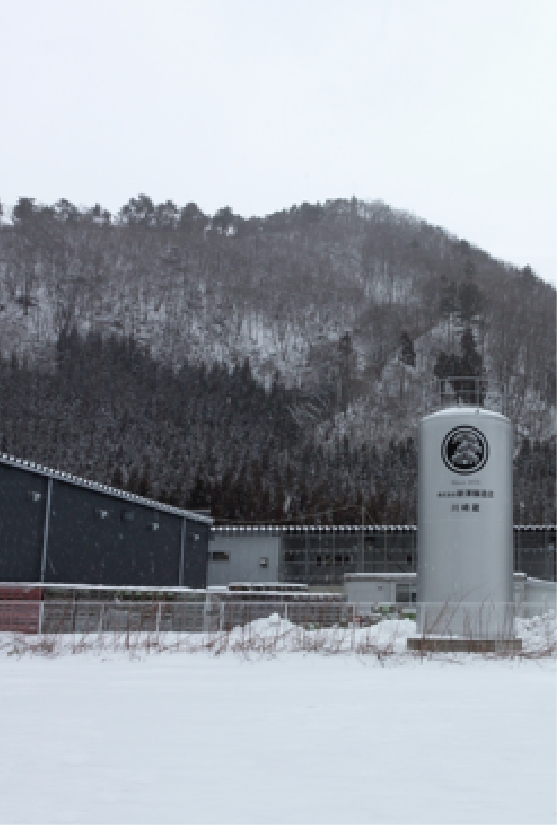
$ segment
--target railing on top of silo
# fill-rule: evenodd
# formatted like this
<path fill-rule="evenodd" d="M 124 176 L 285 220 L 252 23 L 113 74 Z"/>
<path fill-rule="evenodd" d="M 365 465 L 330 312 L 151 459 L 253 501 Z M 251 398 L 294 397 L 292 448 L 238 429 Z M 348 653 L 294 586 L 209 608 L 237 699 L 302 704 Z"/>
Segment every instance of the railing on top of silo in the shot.
<path fill-rule="evenodd" d="M 424 384 L 424 408 L 429 412 L 434 412 L 441 409 L 460 406 L 484 408 L 507 416 L 508 400 L 507 390 L 504 382 L 485 376 L 449 375 L 440 379 L 434 379 L 428 383 Z"/>

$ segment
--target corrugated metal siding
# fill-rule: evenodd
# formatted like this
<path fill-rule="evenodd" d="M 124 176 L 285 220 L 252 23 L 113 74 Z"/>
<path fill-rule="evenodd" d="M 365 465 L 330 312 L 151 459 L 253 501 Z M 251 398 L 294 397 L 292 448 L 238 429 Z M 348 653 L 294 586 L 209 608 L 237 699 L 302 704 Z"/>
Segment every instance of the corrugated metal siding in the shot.
<path fill-rule="evenodd" d="M 11 582 L 35 582 L 40 580 L 41 557 L 43 545 L 47 487 L 47 479 L 24 471 L 0 465 L 0 581 Z M 41 497 L 36 501 L 33 494 L 37 494 Z"/>
<path fill-rule="evenodd" d="M 54 482 L 52 495 L 48 549 L 45 571 L 45 581 L 54 583 L 155 585 L 164 586 L 178 585 L 181 518 L 67 484 Z M 154 522 L 159 525 L 157 530 L 151 529 Z"/>
<path fill-rule="evenodd" d="M 184 563 L 184 584 L 190 587 L 201 589 L 207 587 L 207 564 L 209 529 L 207 525 L 187 520 L 186 527 Z"/>
<path fill-rule="evenodd" d="M 176 587 L 182 585 L 197 588 L 206 587 L 209 519 L 171 508 L 162 508 L 155 502 L 113 494 L 99 486 L 63 480 L 56 474 L 7 462 L 0 462 L 0 582 L 39 582 L 41 577 L 48 485 L 52 484 L 47 549 L 44 570 L 44 581 L 50 583 Z M 182 565 L 182 533 L 184 525 L 184 556 Z"/>

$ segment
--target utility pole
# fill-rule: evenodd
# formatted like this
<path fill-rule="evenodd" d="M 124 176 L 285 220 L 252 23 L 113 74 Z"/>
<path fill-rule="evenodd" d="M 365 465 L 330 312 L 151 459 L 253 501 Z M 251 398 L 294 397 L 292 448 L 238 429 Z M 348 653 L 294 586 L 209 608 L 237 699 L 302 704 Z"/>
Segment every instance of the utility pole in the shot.
<path fill-rule="evenodd" d="M 361 521 L 361 572 L 364 573 L 365 571 L 364 552 L 365 548 L 364 539 L 365 510 L 363 498 L 363 487 L 362 489 L 362 498 Z"/>
<path fill-rule="evenodd" d="M 522 562 L 522 524 L 524 516 L 524 503 L 522 500 L 520 503 L 520 522 L 518 526 L 518 573 L 524 573 Z M 521 494 L 522 497 L 522 491 Z"/>

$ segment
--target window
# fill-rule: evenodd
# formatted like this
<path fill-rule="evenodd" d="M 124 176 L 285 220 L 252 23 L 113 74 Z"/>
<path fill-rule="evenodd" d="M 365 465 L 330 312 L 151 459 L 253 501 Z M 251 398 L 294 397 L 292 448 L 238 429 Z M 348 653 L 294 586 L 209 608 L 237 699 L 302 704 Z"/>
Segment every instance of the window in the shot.
<path fill-rule="evenodd" d="M 227 551 L 214 551 L 212 554 L 212 560 L 219 562 L 226 562 L 230 561 L 230 553 Z"/>
<path fill-rule="evenodd" d="M 126 511 L 122 511 L 121 517 L 122 521 L 126 522 L 130 522 L 134 521 L 135 514 L 134 511 L 128 510 L 124 510 Z"/>
<path fill-rule="evenodd" d="M 36 491 L 30 491 L 28 495 L 30 500 L 34 503 L 38 503 L 41 499 L 41 493 Z"/>
<path fill-rule="evenodd" d="M 106 519 L 109 515 L 108 510 L 97 508 L 95 511 L 95 515 L 102 520 Z"/>
<path fill-rule="evenodd" d="M 410 588 L 408 584 L 396 584 L 396 603 L 410 603 Z"/>
<path fill-rule="evenodd" d="M 269 564 L 269 560 L 268 557 L 260 557 L 260 567 L 263 568 L 267 568 Z"/>

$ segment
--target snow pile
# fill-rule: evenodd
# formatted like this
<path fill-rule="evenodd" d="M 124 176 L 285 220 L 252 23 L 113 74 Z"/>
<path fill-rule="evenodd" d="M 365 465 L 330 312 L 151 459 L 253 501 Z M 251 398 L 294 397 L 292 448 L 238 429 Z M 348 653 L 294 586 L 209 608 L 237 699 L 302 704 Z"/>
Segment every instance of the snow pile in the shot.
<path fill-rule="evenodd" d="M 297 625 L 280 617 L 276 613 L 267 618 L 254 621 L 243 627 L 236 627 L 228 635 L 226 642 L 227 649 L 240 652 L 246 651 L 279 653 L 316 652 L 327 654 L 353 652 L 362 654 L 371 653 L 380 656 L 395 653 L 403 653 L 406 649 L 406 638 L 416 632 L 415 622 L 407 619 L 387 619 L 369 627 L 359 627 L 354 625 L 315 628 Z"/>
<path fill-rule="evenodd" d="M 522 638 L 523 648 L 522 655 L 533 656 L 545 656 L 549 655 L 554 656 L 557 654 L 557 629 L 556 612 L 552 610 L 541 616 L 537 616 L 529 619 L 515 619 L 515 630 L 517 637 Z"/>

